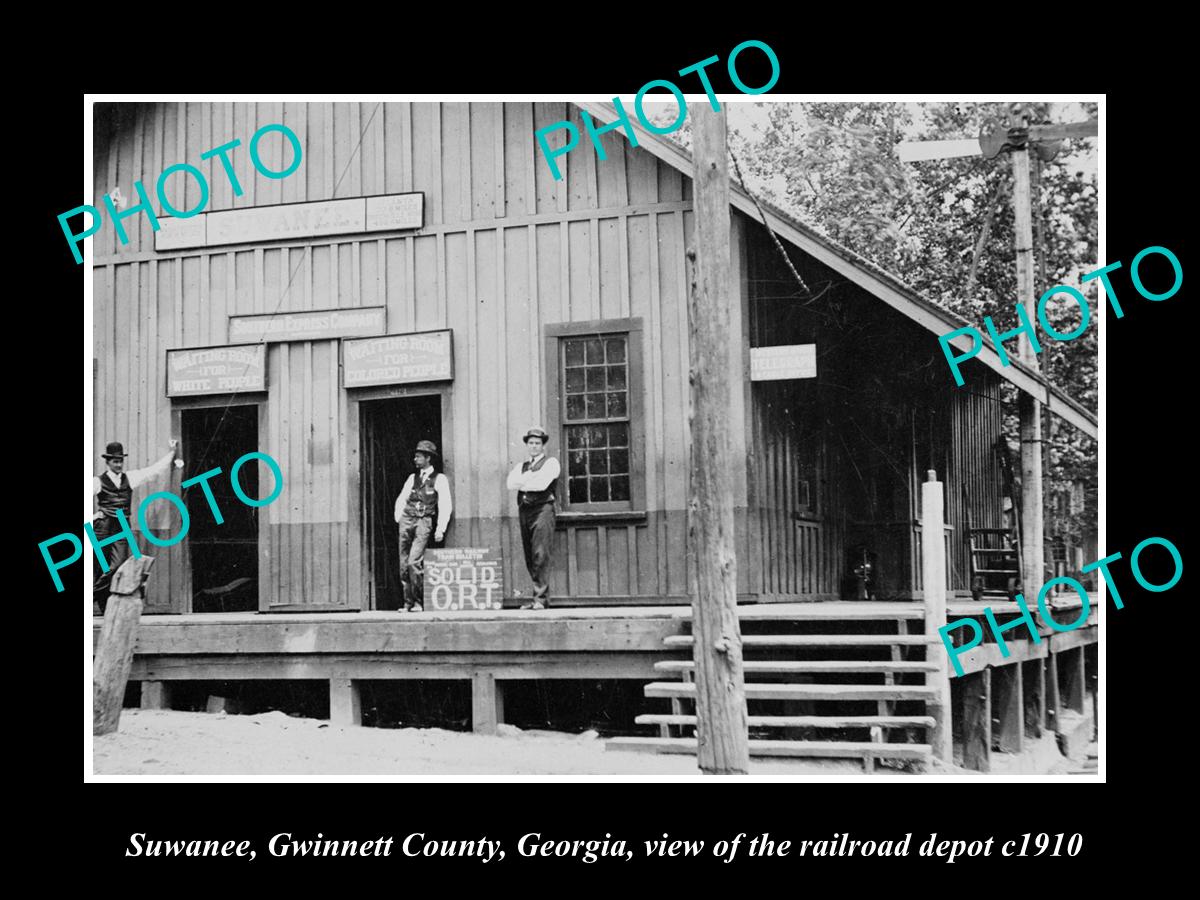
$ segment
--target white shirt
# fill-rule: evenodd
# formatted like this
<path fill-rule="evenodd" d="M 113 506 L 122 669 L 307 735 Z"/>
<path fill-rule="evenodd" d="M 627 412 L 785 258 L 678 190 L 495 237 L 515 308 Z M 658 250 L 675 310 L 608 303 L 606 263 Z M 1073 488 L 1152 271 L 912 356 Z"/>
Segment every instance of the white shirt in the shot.
<path fill-rule="evenodd" d="M 168 470 L 176 452 L 172 450 L 149 466 L 139 469 L 123 472 L 128 479 L 130 489 L 134 489 L 147 482 L 158 477 Z M 101 491 L 100 477 L 93 477 L 92 488 L 93 499 Z M 106 473 L 115 486 L 120 487 L 121 477 L 106 468 Z M 98 516 L 99 512 L 94 503 L 93 510 L 93 517 Z"/>
<path fill-rule="evenodd" d="M 438 519 L 435 529 L 435 534 L 443 534 L 448 524 L 452 511 L 452 504 L 448 480 L 444 474 L 438 473 L 434 482 L 434 487 L 438 497 Z M 415 485 L 415 474 L 408 477 L 396 502 L 394 516 L 396 522 L 400 522 L 404 508 Z M 426 466 L 420 473 L 423 482 L 434 472 L 433 466 Z"/>
<path fill-rule="evenodd" d="M 560 466 L 556 458 L 550 457 L 538 471 L 522 472 L 524 461 L 518 464 L 510 473 L 507 480 L 507 486 L 509 490 L 516 490 L 524 492 L 545 490 L 558 479 L 560 472 Z M 543 452 L 527 461 L 532 465 L 536 465 L 538 461 L 547 455 Z"/>

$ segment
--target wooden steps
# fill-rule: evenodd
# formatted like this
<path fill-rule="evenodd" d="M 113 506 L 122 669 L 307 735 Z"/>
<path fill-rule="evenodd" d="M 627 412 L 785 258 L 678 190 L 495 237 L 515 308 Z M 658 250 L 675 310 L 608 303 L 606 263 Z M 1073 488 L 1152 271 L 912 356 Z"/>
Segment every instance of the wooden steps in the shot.
<path fill-rule="evenodd" d="M 744 687 L 747 700 L 820 700 L 843 701 L 872 700 L 934 700 L 934 689 L 923 685 L 894 685 L 794 684 L 746 683 Z M 652 682 L 645 687 L 645 696 L 653 698 L 695 698 L 696 686 L 691 682 Z"/>
<path fill-rule="evenodd" d="M 904 740 L 931 739 L 940 717 L 950 713 L 933 705 L 939 698 L 935 687 L 925 683 L 940 667 L 941 640 L 923 634 L 923 606 L 836 603 L 800 616 L 771 616 L 764 610 L 752 618 L 738 615 L 745 632 L 741 636 L 748 726 L 758 735 L 748 741 L 752 757 L 860 759 L 868 773 L 883 759 L 929 763 L 933 746 Z M 660 705 L 657 711 L 637 716 L 636 725 L 659 727 L 659 737 L 621 737 L 607 740 L 607 749 L 680 754 L 696 754 L 696 705 L 695 664 L 689 657 L 656 661 L 654 670 L 675 681 L 656 681 L 645 686 L 644 695 Z M 663 638 L 666 650 L 693 651 L 694 636 L 680 634 Z M 858 740 L 806 740 L 843 729 L 859 729 Z M 819 634 L 803 633 L 819 622 Z M 763 709 L 763 702 L 782 704 Z M 790 732 L 785 729 L 811 729 L 815 731 Z"/>
<path fill-rule="evenodd" d="M 799 604 L 771 604 L 739 605 L 737 612 L 741 623 L 767 621 L 777 622 L 814 621 L 905 621 L 924 620 L 924 608 L 922 603 L 901 602 L 884 603 L 868 601 L 854 602 L 819 602 Z M 690 621 L 690 611 L 687 617 Z"/>
<path fill-rule="evenodd" d="M 832 729 L 837 728 L 858 728 L 881 727 L 895 728 L 912 727 L 933 727 L 936 720 L 931 716 L 778 716 L 748 715 L 749 727 L 807 727 Z M 693 715 L 663 714 L 644 714 L 636 717 L 636 724 L 659 725 L 696 726 L 697 718 Z"/>
<path fill-rule="evenodd" d="M 749 755 L 759 757 L 828 758 L 859 758 L 868 763 L 874 759 L 928 760 L 932 747 L 926 744 L 820 741 L 793 741 L 753 739 L 749 741 Z M 696 738 L 617 737 L 606 740 L 606 750 L 651 752 L 667 754 L 694 754 L 698 751 Z"/>
<path fill-rule="evenodd" d="M 874 673 L 878 674 L 937 671 L 939 664 L 934 661 L 852 660 L 784 660 L 778 661 L 756 660 L 745 660 L 743 664 L 744 672 L 781 674 L 790 673 Z M 692 660 L 668 660 L 654 663 L 654 668 L 658 671 L 670 673 L 693 673 L 695 666 Z"/>
<path fill-rule="evenodd" d="M 818 635 L 798 634 L 742 634 L 741 639 L 744 648 L 777 647 L 839 647 L 862 646 L 941 646 L 941 639 L 933 639 L 921 634 L 824 634 Z M 674 635 L 664 638 L 664 645 L 671 648 L 692 648 L 693 640 L 692 635 Z"/>

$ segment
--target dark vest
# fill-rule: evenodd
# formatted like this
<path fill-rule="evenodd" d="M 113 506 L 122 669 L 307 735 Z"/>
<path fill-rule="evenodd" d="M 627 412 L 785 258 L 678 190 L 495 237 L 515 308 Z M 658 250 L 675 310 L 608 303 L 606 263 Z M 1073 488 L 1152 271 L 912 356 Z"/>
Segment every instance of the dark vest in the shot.
<path fill-rule="evenodd" d="M 518 506 L 537 506 L 555 501 L 555 483 L 551 483 L 547 489 L 540 491 L 518 492 Z M 522 467 L 522 473 L 540 470 L 549 458 L 548 454 L 543 456 L 536 464 L 531 464 L 529 460 L 524 461 Z"/>
<path fill-rule="evenodd" d="M 421 473 L 414 474 L 414 485 L 409 495 L 404 511 L 404 515 L 413 518 L 433 517 L 435 521 L 438 513 L 438 497 L 435 484 L 438 476 L 438 472 L 433 472 L 423 484 L 420 483 Z"/>
<path fill-rule="evenodd" d="M 126 473 L 121 473 L 119 486 L 113 482 L 111 471 L 106 471 L 100 477 L 100 490 L 97 496 L 97 504 L 101 515 L 114 518 L 117 510 L 122 510 L 128 520 L 130 516 L 132 492 Z"/>

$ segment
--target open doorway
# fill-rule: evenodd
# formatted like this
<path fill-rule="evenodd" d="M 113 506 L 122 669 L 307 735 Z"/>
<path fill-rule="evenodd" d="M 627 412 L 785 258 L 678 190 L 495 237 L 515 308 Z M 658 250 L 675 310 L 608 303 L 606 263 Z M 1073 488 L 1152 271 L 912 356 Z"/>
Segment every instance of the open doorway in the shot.
<path fill-rule="evenodd" d="M 439 447 L 439 455 L 433 462 L 436 472 L 443 472 L 441 406 L 441 398 L 439 394 L 363 401 L 359 405 L 363 533 L 368 549 L 373 607 L 377 609 L 400 609 L 404 602 L 399 580 L 398 527 L 394 519 L 394 506 L 406 479 L 414 471 L 413 452 L 419 440 L 431 440 Z"/>
<path fill-rule="evenodd" d="M 206 480 L 224 520 L 222 524 L 216 523 L 204 492 L 199 484 L 184 489 L 183 495 L 190 519 L 190 528 L 187 539 L 191 564 L 192 612 L 256 611 L 258 607 L 258 510 L 242 502 L 234 493 L 229 475 L 235 462 L 244 454 L 258 450 L 258 404 L 212 408 L 186 409 L 181 411 L 182 453 L 185 463 L 182 481 L 220 466 L 221 474 Z M 249 496 L 258 497 L 258 465 L 243 465 L 238 474 L 242 489 Z"/>

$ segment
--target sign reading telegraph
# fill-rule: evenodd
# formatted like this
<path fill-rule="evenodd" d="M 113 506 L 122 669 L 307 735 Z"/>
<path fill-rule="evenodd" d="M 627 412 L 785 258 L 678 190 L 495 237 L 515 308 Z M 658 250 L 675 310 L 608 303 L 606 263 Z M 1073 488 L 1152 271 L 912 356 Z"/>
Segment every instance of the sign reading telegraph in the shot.
<path fill-rule="evenodd" d="M 815 344 L 801 344 L 755 348 L 751 348 L 751 381 L 757 381 L 813 378 L 817 376 Z"/>
<path fill-rule="evenodd" d="M 452 330 L 394 335 L 343 341 L 343 384 L 345 388 L 453 380 Z"/>

